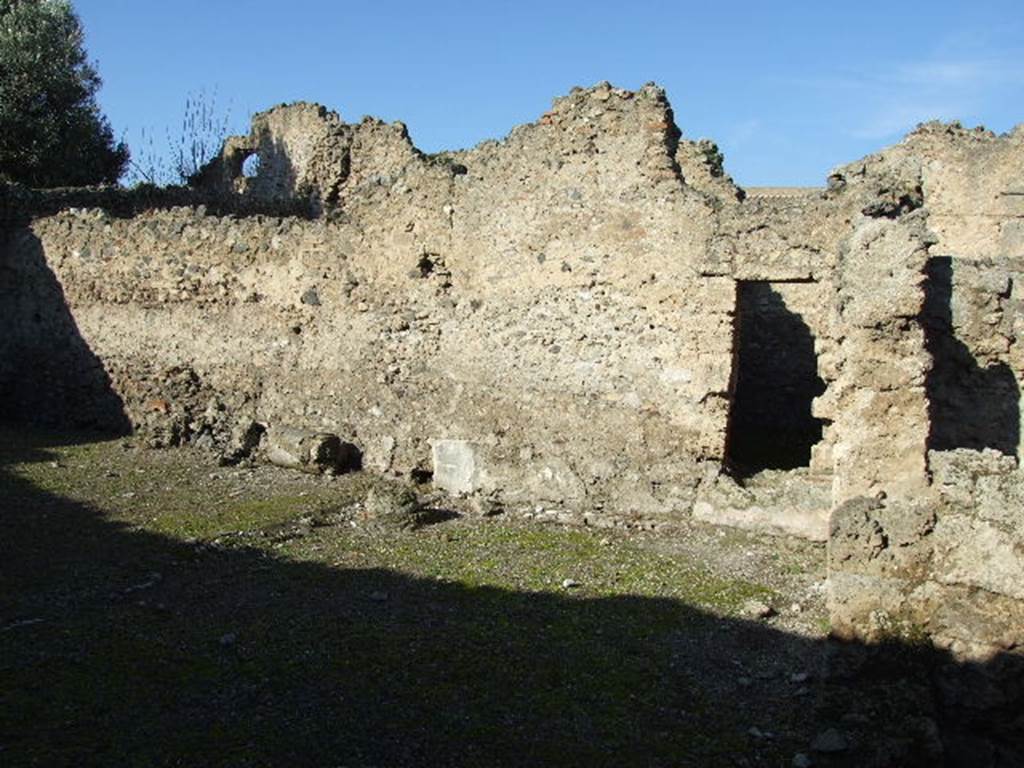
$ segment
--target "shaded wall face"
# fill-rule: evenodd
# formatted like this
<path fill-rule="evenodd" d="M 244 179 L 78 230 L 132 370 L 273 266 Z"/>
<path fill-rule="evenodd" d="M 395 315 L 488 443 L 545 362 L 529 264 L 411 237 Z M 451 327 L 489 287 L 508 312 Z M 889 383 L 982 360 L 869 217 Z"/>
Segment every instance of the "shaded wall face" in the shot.
<path fill-rule="evenodd" d="M 992 449 L 1009 456 L 1018 456 L 1020 441 L 1020 384 L 1007 358 L 1010 330 L 1003 309 L 1012 289 L 1012 278 L 992 263 L 981 265 L 976 261 L 959 261 L 950 257 L 932 257 L 926 266 L 925 305 L 922 317 L 932 364 L 926 380 L 930 424 L 929 449 L 943 451 L 961 448 L 979 451 Z M 980 315 L 987 318 L 980 339 L 970 320 Z M 954 313 L 954 284 L 957 289 L 958 312 Z"/>
<path fill-rule="evenodd" d="M 29 422 L 125 434 L 130 427 L 121 399 L 114 389 L 104 364 L 83 338 L 67 303 L 62 286 L 46 261 L 42 244 L 29 230 L 14 230 L 0 234 L 0 322 L 4 330 L 0 348 L 0 418 L 14 422 Z"/>
<path fill-rule="evenodd" d="M 927 383 L 933 425 L 929 445 L 932 450 L 991 449 L 1008 456 L 1019 456 L 1021 428 L 1019 393 L 1024 381 L 1024 351 L 1021 347 L 1024 313 L 1021 308 L 1021 280 L 1024 258 L 1024 131 L 1019 129 L 1003 137 L 953 130 L 920 132 L 906 148 L 922 158 L 920 177 L 928 212 L 928 226 L 934 240 L 926 276 L 927 299 L 923 319 L 934 364 Z"/>

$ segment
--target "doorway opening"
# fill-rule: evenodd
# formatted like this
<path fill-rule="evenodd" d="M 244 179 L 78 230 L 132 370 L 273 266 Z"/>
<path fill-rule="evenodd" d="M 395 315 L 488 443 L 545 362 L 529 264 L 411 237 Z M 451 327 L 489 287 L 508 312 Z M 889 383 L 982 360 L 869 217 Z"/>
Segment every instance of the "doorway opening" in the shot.
<path fill-rule="evenodd" d="M 823 422 L 812 415 L 812 401 L 825 391 L 825 384 L 818 374 L 813 334 L 801 315 L 786 305 L 784 285 L 762 281 L 739 281 L 737 287 L 736 333 L 733 366 L 733 388 L 726 453 L 727 463 L 738 478 L 745 478 L 767 469 L 787 470 L 811 466 L 811 448 L 822 439 Z"/>

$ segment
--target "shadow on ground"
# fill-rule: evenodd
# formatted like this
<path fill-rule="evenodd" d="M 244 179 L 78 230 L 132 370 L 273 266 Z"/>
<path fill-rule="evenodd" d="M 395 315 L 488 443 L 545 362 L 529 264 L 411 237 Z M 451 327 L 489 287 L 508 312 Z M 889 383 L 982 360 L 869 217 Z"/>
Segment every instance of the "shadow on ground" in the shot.
<path fill-rule="evenodd" d="M 891 648 L 869 656 L 844 650 L 849 680 L 823 682 L 813 669 L 809 682 L 794 685 L 787 664 L 825 658 L 826 645 L 772 630 L 761 623 L 724 619 L 674 600 L 634 597 L 593 599 L 503 590 L 413 578 L 390 571 L 345 568 L 286 559 L 255 548 L 217 549 L 128 528 L 106 519 L 101 511 L 40 490 L 6 466 L 51 460 L 46 440 L 17 438 L 0 445 L 0 757 L 4 765 L 364 766 L 634 765 L 643 766 L 786 765 L 814 736 L 832 725 L 850 739 L 850 748 L 833 759 L 817 753 L 814 764 L 1018 766 L 1020 711 L 968 700 L 995 669 L 954 669 L 940 653 L 917 648 Z M 743 669 L 765 669 L 764 658 L 777 660 L 769 675 L 742 682 Z"/>

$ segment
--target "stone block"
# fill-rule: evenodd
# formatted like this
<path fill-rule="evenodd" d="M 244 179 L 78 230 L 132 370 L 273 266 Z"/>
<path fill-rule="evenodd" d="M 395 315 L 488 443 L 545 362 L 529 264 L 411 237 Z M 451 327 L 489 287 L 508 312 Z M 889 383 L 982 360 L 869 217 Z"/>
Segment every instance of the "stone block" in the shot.
<path fill-rule="evenodd" d="M 479 459 L 477 446 L 471 441 L 459 439 L 432 439 L 433 484 L 437 487 L 454 494 L 471 494 L 479 488 Z"/>
<path fill-rule="evenodd" d="M 342 441 L 337 435 L 293 427 L 272 427 L 267 434 L 265 449 L 266 460 L 278 466 L 315 474 L 322 473 L 333 474 L 358 469 L 361 465 L 361 453 L 355 445 Z"/>

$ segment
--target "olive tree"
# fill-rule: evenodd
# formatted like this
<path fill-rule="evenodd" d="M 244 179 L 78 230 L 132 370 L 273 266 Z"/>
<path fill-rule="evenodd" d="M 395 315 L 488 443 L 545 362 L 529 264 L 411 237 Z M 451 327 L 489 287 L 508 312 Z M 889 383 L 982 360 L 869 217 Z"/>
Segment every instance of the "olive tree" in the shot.
<path fill-rule="evenodd" d="M 34 187 L 74 186 L 117 182 L 130 158 L 125 143 L 115 141 L 109 123 L 98 108 L 95 97 L 101 81 L 85 50 L 80 20 L 68 0 L 0 0 L 0 177 Z"/>

